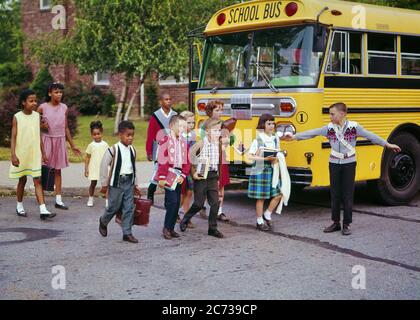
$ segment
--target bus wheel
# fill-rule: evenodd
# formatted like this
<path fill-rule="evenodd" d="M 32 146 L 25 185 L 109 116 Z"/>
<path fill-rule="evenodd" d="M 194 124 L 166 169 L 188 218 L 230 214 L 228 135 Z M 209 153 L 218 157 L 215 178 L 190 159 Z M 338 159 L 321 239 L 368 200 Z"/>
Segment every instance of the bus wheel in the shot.
<path fill-rule="evenodd" d="M 387 148 L 384 152 L 381 171 L 381 178 L 373 181 L 368 181 L 369 186 L 371 187 L 381 202 L 390 205 L 401 205 L 409 203 L 414 197 L 420 189 L 420 143 L 414 136 L 408 133 L 400 133 L 391 142 L 400 146 L 402 151 L 397 154 Z"/>

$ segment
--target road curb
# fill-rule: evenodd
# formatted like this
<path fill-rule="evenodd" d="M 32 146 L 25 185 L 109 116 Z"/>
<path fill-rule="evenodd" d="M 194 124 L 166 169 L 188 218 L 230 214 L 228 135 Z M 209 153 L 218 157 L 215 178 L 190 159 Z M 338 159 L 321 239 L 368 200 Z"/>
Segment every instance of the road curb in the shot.
<path fill-rule="evenodd" d="M 78 188 L 62 188 L 62 196 L 87 197 L 88 195 L 88 187 Z M 239 181 L 237 182 L 233 182 L 225 187 L 225 190 L 239 190 L 247 188 L 247 181 Z M 11 187 L 0 187 L 0 197 L 7 197 L 16 195 L 16 189 Z M 35 190 L 31 187 L 25 189 L 25 196 L 35 196 Z M 147 187 L 142 187 L 140 188 L 142 195 L 147 195 Z M 44 191 L 46 197 L 54 196 L 54 192 Z M 156 194 L 164 194 L 164 190 L 157 187 Z M 99 196 L 99 188 L 96 189 L 95 195 Z"/>

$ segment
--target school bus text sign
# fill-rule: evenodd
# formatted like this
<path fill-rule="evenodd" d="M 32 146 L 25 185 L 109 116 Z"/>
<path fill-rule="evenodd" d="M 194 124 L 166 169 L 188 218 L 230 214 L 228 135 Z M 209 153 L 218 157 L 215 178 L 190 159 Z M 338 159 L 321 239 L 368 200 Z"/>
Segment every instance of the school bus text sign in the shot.
<path fill-rule="evenodd" d="M 229 10 L 227 22 L 229 24 L 247 23 L 270 19 L 279 18 L 281 14 L 281 8 L 282 2 L 278 1 L 276 2 L 271 2 L 242 7 L 236 8 Z"/>
<path fill-rule="evenodd" d="M 234 30 L 237 31 L 248 28 L 256 28 L 260 26 L 272 25 L 274 23 L 288 22 L 292 20 L 301 19 L 304 12 L 302 2 L 298 1 L 254 1 L 256 2 L 245 3 L 232 6 L 217 13 L 210 21 L 205 32 L 208 34 Z"/>

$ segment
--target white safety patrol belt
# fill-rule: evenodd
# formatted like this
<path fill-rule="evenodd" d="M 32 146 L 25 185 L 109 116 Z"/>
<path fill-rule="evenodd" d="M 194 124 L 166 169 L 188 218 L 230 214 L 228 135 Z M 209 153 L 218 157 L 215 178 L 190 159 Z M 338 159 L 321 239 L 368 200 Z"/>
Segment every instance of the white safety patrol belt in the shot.
<path fill-rule="evenodd" d="M 348 158 L 354 155 L 355 155 L 356 151 L 354 147 L 349 144 L 344 138 L 344 136 L 343 131 L 345 126 L 340 130 L 336 124 L 333 124 L 332 126 L 336 134 L 336 136 L 340 143 L 346 147 L 349 151 L 348 153 L 341 153 L 331 149 L 331 155 L 337 158 L 342 159 Z"/>

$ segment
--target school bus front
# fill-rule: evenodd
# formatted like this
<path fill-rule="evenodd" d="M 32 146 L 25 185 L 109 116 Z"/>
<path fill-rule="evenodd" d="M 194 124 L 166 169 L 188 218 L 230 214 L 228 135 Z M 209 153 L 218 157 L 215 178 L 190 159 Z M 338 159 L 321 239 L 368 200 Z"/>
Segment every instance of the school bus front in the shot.
<path fill-rule="evenodd" d="M 255 136 L 259 116 L 268 113 L 274 115 L 279 136 L 287 132 L 300 132 L 319 127 L 328 123 L 328 106 L 339 101 L 345 102 L 351 109 L 350 119 L 366 124 L 365 128 L 378 134 L 385 139 L 392 139 L 394 134 L 408 132 L 414 140 L 404 159 L 391 159 L 398 161 L 401 167 L 394 169 L 397 179 L 405 179 L 407 183 L 401 186 L 401 192 L 396 189 L 394 199 L 404 198 L 404 189 L 410 188 L 410 195 L 419 188 L 419 174 L 414 167 L 418 162 L 420 141 L 415 145 L 415 137 L 420 137 L 420 85 L 420 55 L 416 51 L 419 46 L 407 45 L 420 39 L 409 32 L 420 16 L 416 11 L 365 5 L 367 18 L 364 29 L 354 29 L 354 9 L 358 4 L 339 1 L 302 0 L 298 1 L 252 1 L 232 6 L 217 12 L 209 22 L 205 31 L 205 44 L 198 88 L 195 94 L 195 105 L 198 121 L 206 119 L 204 108 L 208 100 L 220 100 L 224 101 L 223 120 L 233 117 L 238 120 L 234 132 L 235 142 L 228 152 L 231 174 L 235 177 L 248 178 L 246 169 L 251 165 L 247 159 L 247 150 Z M 292 182 L 306 186 L 329 186 L 328 163 L 330 148 L 325 138 L 318 138 L 296 142 L 282 142 L 282 149 L 287 151 L 287 162 Z M 359 141 L 358 146 L 356 180 L 378 180 L 389 168 L 382 168 L 384 152 L 381 147 L 371 145 L 366 141 Z M 374 51 L 383 44 L 386 32 L 394 37 L 395 53 Z M 402 45 L 414 51 L 410 53 L 402 53 Z M 405 54 L 410 68 L 403 66 Z M 404 68 L 410 69 L 411 74 L 404 75 Z M 379 76 L 376 72 L 389 74 Z M 405 172 L 413 169 L 415 174 Z M 415 164 L 408 168 L 410 161 Z"/>

